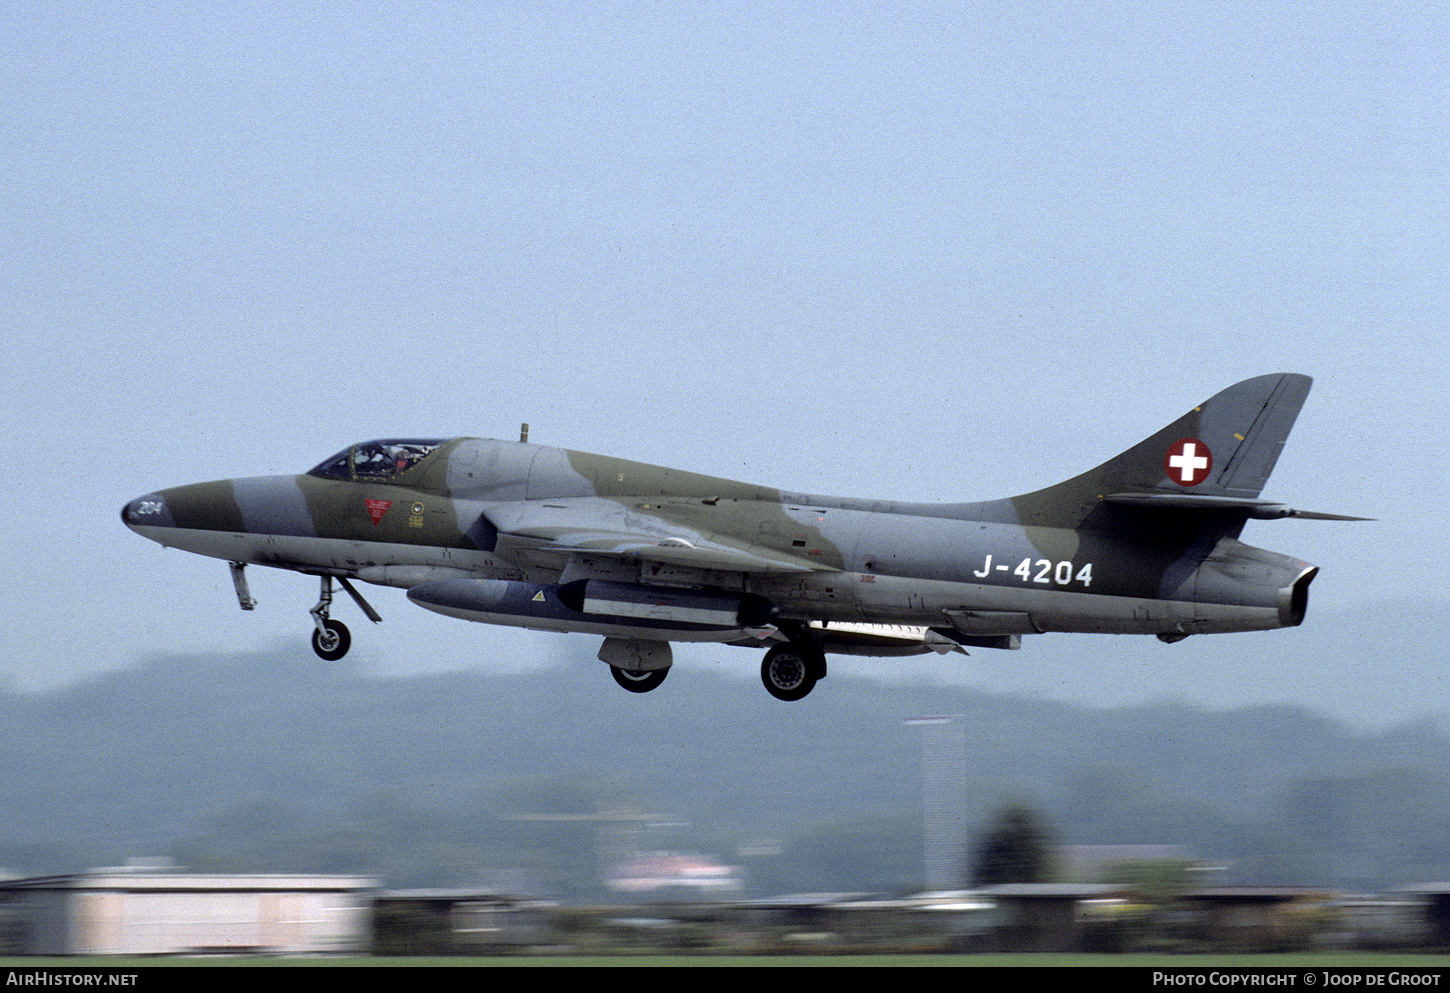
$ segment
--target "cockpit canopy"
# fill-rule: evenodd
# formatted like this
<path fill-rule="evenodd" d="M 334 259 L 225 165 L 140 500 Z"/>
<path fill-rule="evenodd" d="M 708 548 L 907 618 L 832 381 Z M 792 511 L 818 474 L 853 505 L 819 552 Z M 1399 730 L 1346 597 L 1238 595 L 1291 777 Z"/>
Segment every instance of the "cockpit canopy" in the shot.
<path fill-rule="evenodd" d="M 422 460 L 448 440 L 397 439 L 393 440 L 376 440 L 356 444 L 329 458 L 310 471 L 309 475 L 331 479 L 384 481 L 400 475 Z"/>

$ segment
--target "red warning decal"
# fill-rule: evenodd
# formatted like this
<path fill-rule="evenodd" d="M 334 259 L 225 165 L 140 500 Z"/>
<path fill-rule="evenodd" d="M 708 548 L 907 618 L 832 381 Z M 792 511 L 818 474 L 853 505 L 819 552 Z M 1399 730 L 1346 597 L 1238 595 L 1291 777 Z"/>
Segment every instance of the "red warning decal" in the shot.
<path fill-rule="evenodd" d="M 1183 486 L 1194 486 L 1204 481 L 1210 473 L 1213 462 L 1211 451 L 1206 444 L 1195 438 L 1184 438 L 1172 444 L 1167 451 L 1165 458 L 1165 470 L 1170 480 Z"/>
<path fill-rule="evenodd" d="M 376 499 L 366 499 L 366 503 L 369 514 L 375 526 L 379 524 L 390 506 L 392 501 Z"/>

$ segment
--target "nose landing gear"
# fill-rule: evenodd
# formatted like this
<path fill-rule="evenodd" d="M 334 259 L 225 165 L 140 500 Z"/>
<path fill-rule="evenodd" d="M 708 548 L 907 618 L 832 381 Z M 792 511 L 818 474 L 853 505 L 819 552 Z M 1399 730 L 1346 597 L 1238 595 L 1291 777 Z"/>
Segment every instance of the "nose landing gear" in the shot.
<path fill-rule="evenodd" d="M 351 639 L 349 630 L 342 622 L 330 619 L 330 610 L 333 598 L 332 575 L 323 573 L 320 577 L 320 600 L 310 611 L 315 627 L 311 640 L 314 652 L 323 660 L 336 661 L 345 656 L 350 647 Z M 353 599 L 368 618 L 375 623 L 381 622 L 381 617 L 345 577 L 337 577 L 338 582 Z"/>

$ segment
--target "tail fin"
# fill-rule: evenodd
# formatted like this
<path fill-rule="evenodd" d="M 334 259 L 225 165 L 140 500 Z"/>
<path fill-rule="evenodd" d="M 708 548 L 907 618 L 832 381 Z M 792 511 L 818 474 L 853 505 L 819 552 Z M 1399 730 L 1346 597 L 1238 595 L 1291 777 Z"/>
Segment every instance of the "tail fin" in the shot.
<path fill-rule="evenodd" d="M 1140 443 L 1094 469 L 1059 484 L 1011 499 L 1022 525 L 1076 527 L 1104 503 L 1230 511 L 1245 517 L 1288 516 L 1294 512 L 1258 500 L 1313 382 L 1305 375 L 1282 373 L 1252 378 L 1229 387 Z"/>

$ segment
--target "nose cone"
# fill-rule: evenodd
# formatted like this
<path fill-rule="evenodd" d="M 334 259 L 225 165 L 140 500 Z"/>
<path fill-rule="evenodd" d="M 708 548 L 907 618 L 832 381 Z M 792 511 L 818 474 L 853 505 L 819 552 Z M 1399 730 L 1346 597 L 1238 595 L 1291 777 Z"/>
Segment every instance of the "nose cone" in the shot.
<path fill-rule="evenodd" d="M 144 534 L 143 528 L 174 528 L 176 524 L 164 496 L 159 493 L 152 493 L 133 500 L 124 506 L 121 512 L 121 520 L 133 530 Z"/>

